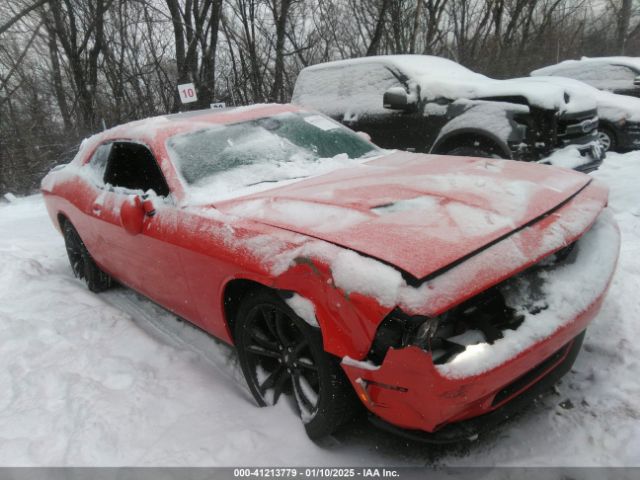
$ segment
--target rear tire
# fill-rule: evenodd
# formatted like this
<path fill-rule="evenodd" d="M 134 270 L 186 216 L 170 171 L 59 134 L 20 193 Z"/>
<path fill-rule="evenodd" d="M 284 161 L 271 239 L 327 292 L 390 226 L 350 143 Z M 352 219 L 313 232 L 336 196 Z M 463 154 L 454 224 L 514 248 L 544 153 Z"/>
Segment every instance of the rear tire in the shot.
<path fill-rule="evenodd" d="M 63 222 L 62 229 L 67 253 L 72 270 L 76 278 L 84 279 L 89 289 L 93 292 L 98 293 L 108 289 L 112 286 L 112 278 L 100 269 L 92 258 L 74 226 L 67 220 Z"/>
<path fill-rule="evenodd" d="M 259 406 L 274 405 L 284 394 L 292 396 L 304 424 L 308 436 L 313 440 L 319 440 L 331 434 L 342 425 L 355 417 L 359 406 L 358 399 L 337 360 L 324 351 L 320 330 L 311 326 L 296 315 L 277 295 L 265 289 L 250 291 L 243 299 L 235 322 L 234 335 L 241 367 L 251 392 Z"/>

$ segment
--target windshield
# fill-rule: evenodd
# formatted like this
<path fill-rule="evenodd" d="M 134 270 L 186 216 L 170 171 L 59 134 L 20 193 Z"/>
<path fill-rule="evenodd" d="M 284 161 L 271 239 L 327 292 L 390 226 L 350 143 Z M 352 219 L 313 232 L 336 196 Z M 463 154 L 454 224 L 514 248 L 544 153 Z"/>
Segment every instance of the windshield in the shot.
<path fill-rule="evenodd" d="M 207 189 L 211 197 L 218 198 L 222 195 L 260 184 L 303 178 L 334 169 L 339 165 L 354 164 L 354 160 L 379 155 L 382 151 L 359 135 L 328 118 L 316 113 L 287 113 L 272 116 L 239 123 L 224 125 L 214 125 L 198 131 L 177 135 L 167 140 L 167 147 L 174 163 L 191 190 Z"/>

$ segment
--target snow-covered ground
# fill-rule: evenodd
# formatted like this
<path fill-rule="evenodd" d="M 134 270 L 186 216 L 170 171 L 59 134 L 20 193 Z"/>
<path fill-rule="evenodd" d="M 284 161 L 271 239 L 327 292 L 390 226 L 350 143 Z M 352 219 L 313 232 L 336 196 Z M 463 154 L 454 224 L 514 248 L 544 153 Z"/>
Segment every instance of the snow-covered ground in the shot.
<path fill-rule="evenodd" d="M 273 408 L 256 408 L 241 376 L 233 351 L 123 287 L 100 295 L 91 294 L 71 273 L 61 238 L 51 225 L 40 196 L 26 197 L 0 206 L 0 445 L 0 466 L 35 465 L 207 465 L 441 465 L 578 466 L 583 465 L 640 466 L 640 218 L 640 152 L 623 155 L 610 154 L 596 176 L 611 187 L 610 205 L 623 231 L 620 264 L 602 311 L 588 330 L 585 345 L 574 367 L 553 394 L 509 424 L 469 446 L 440 448 L 413 443 L 382 433 L 361 421 L 321 447 L 309 441 L 291 406 L 283 402 Z"/>

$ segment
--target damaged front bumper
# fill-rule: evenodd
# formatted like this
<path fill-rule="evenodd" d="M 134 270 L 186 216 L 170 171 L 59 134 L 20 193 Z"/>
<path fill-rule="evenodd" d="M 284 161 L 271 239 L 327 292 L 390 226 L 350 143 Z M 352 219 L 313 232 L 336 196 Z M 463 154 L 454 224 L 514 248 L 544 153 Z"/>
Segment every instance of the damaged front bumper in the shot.
<path fill-rule="evenodd" d="M 606 153 L 601 144 L 596 139 L 583 144 L 572 144 L 556 150 L 549 156 L 539 161 L 539 163 L 573 169 L 583 173 L 589 173 L 598 169 L 601 165 L 605 157 Z"/>
<path fill-rule="evenodd" d="M 589 144 L 577 147 L 579 153 L 584 158 L 584 162 L 574 168 L 574 169 L 583 173 L 589 173 L 596 170 L 601 166 L 606 154 L 605 150 L 599 142 L 590 142 Z"/>
<path fill-rule="evenodd" d="M 549 258 L 505 282 L 504 296 L 512 311 L 519 308 L 514 302 L 522 302 L 519 312 L 523 318 L 515 325 L 509 323 L 496 340 L 466 344 L 461 350 L 439 362 L 437 352 L 422 345 L 411 345 L 400 348 L 389 348 L 380 365 L 373 365 L 369 362 L 343 361 L 343 368 L 365 406 L 377 417 L 376 422 L 387 429 L 396 430 L 414 438 L 434 442 L 450 442 L 474 438 L 486 427 L 498 423 L 529 399 L 548 387 L 568 371 L 576 358 L 586 326 L 598 312 L 616 266 L 619 247 L 619 231 L 610 214 L 605 210 L 590 229 L 579 239 L 559 264 L 549 269 Z M 525 298 L 528 293 L 535 292 L 534 298 Z M 541 279 L 544 285 L 533 285 Z M 546 295 L 541 300 L 539 293 Z"/>

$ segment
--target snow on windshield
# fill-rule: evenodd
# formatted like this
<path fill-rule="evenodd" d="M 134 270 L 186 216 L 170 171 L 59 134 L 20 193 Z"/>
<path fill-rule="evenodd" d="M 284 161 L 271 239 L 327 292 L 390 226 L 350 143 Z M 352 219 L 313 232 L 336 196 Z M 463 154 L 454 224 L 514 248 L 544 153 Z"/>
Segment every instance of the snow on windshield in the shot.
<path fill-rule="evenodd" d="M 246 194 L 272 187 L 281 182 L 292 181 L 328 172 L 336 169 L 355 165 L 354 160 L 367 158 L 383 152 L 358 135 L 330 119 L 318 114 L 287 113 L 229 125 L 220 125 L 171 137 L 167 142 L 167 149 L 182 178 L 188 189 L 189 198 L 187 203 L 200 204 Z"/>

